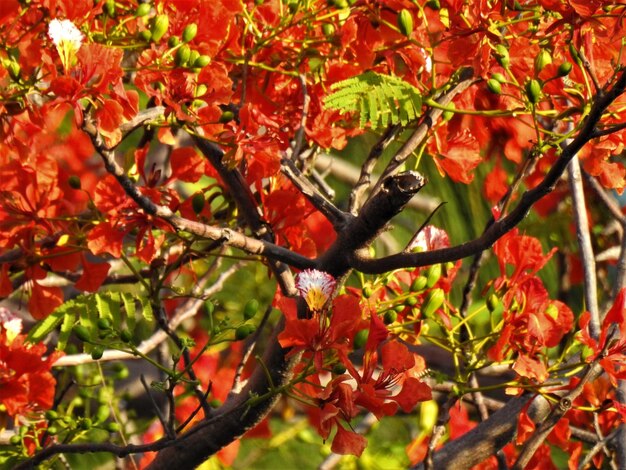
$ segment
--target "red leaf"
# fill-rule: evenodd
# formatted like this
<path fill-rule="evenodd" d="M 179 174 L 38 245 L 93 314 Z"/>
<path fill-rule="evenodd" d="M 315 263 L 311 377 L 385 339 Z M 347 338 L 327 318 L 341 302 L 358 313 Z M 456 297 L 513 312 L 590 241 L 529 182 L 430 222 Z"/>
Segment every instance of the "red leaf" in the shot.
<path fill-rule="evenodd" d="M 30 299 L 28 303 L 28 308 L 30 313 L 35 320 L 40 320 L 46 317 L 59 306 L 63 303 L 63 291 L 57 287 L 43 286 L 33 281 Z"/>
<path fill-rule="evenodd" d="M 389 334 L 387 328 L 383 322 L 374 311 L 371 315 L 369 334 L 365 348 L 367 352 L 372 352 L 376 350 L 379 344 L 387 338 Z"/>
<path fill-rule="evenodd" d="M 170 179 L 178 179 L 189 182 L 197 182 L 205 173 L 206 162 L 192 147 L 183 147 L 173 150 L 170 157 L 170 161 L 172 172 Z"/>
<path fill-rule="evenodd" d="M 415 360 L 413 355 L 404 344 L 397 341 L 390 340 L 390 341 L 384 344 L 381 349 L 381 358 L 382 366 L 385 371 L 397 371 L 395 372 L 405 371 L 413 367 L 415 363 Z"/>
<path fill-rule="evenodd" d="M 432 399 L 432 390 L 428 385 L 413 377 L 409 377 L 404 383 L 401 392 L 393 398 L 405 413 L 410 413 L 418 402 L 426 401 Z"/>
<path fill-rule="evenodd" d="M 125 232 L 112 227 L 109 222 L 104 222 L 95 226 L 89 233 L 87 237 L 87 245 L 89 249 L 94 255 L 98 255 L 102 253 L 108 253 L 117 258 L 121 257 L 124 235 L 125 237 Z"/>
<path fill-rule="evenodd" d="M 85 258 L 83 258 L 83 273 L 79 280 L 75 284 L 75 288 L 89 292 L 96 292 L 107 277 L 111 265 L 108 263 L 91 263 Z"/>
<path fill-rule="evenodd" d="M 13 291 L 13 286 L 11 281 L 8 275 L 9 264 L 4 263 L 6 264 L 2 264 L 0 271 L 0 297 L 6 297 L 10 295 Z"/>
<path fill-rule="evenodd" d="M 444 146 L 443 159 L 435 161 L 454 181 L 469 184 L 473 179 L 473 174 L 470 172 L 479 164 L 482 159 L 478 142 L 468 129 L 464 129 L 446 140 L 448 146 Z"/>
<path fill-rule="evenodd" d="M 517 435 L 516 440 L 517 444 L 523 444 L 530 436 L 534 432 L 535 428 L 535 424 L 532 420 L 528 415 L 526 410 L 523 410 L 519 416 L 517 431 Z"/>
<path fill-rule="evenodd" d="M 331 449 L 334 453 L 342 455 L 354 455 L 358 457 L 361 455 L 367 445 L 367 440 L 362 436 L 354 432 L 345 430 L 342 426 L 337 425 L 337 432 L 333 440 Z"/>
<path fill-rule="evenodd" d="M 483 186 L 483 191 L 486 197 L 489 201 L 494 203 L 499 201 L 506 193 L 508 189 L 507 179 L 508 175 L 499 165 L 496 165 L 492 171 L 486 176 Z"/>
<path fill-rule="evenodd" d="M 541 383 L 545 381 L 549 376 L 545 364 L 536 359 L 531 358 L 525 355 L 520 355 L 514 363 L 512 368 L 521 376 L 536 380 Z"/>

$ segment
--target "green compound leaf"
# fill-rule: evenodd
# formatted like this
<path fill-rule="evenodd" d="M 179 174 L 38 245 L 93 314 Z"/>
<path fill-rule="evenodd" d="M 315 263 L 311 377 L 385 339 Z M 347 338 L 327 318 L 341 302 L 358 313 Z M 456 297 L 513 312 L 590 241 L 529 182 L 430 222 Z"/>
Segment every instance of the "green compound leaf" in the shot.
<path fill-rule="evenodd" d="M 369 71 L 334 84 L 330 87 L 333 92 L 325 98 L 324 103 L 326 108 L 354 114 L 359 116 L 359 124 L 362 128 L 369 124 L 372 129 L 384 128 L 391 124 L 400 124 L 404 126 L 417 119 L 422 114 L 422 96 L 417 88 L 399 78 Z"/>

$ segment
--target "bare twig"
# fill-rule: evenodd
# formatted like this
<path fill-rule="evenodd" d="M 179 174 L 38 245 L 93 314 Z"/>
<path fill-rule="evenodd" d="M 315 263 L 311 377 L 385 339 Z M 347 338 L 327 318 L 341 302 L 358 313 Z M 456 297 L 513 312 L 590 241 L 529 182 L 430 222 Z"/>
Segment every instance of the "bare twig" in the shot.
<path fill-rule="evenodd" d="M 395 138 L 401 129 L 400 125 L 391 125 L 386 130 L 375 145 L 371 149 L 366 159 L 361 167 L 360 175 L 356 181 L 350 196 L 349 207 L 350 214 L 357 214 L 362 202 L 362 200 L 371 183 L 372 173 L 377 162 L 384 151 Z"/>
<path fill-rule="evenodd" d="M 572 195 L 574 218 L 584 276 L 584 292 L 586 307 L 591 316 L 589 326 L 591 337 L 598 339 L 600 331 L 600 319 L 597 292 L 596 270 L 593 249 L 589 229 L 589 225 L 579 161 L 577 156 L 574 156 L 569 163 L 567 169 L 569 180 L 570 191 Z"/>
<path fill-rule="evenodd" d="M 281 160 L 281 171 L 311 203 L 315 207 L 332 223 L 336 230 L 342 229 L 349 214 L 347 214 L 337 208 L 332 202 L 328 201 L 308 179 L 302 175 L 300 171 L 291 159 L 285 158 Z"/>
<path fill-rule="evenodd" d="M 153 121 L 163 116 L 165 109 L 163 106 L 155 106 L 140 111 L 135 117 L 128 121 L 120 125 L 120 129 L 122 134 L 126 134 L 144 125 L 148 122 Z"/>
<path fill-rule="evenodd" d="M 359 169 L 355 166 L 346 161 L 328 154 L 322 153 L 316 156 L 315 164 L 317 169 L 321 171 L 330 171 L 333 177 L 347 184 L 353 185 L 358 184 L 359 174 Z M 425 213 L 430 213 L 435 210 L 441 201 L 434 197 L 428 195 L 418 194 L 407 203 L 407 208 L 413 209 Z M 379 175 L 372 174 L 372 178 L 379 178 Z"/>
<path fill-rule="evenodd" d="M 558 403 L 549 414 L 536 428 L 532 435 L 525 443 L 512 469 L 515 470 L 522 470 L 528 463 L 536 451 L 542 444 L 561 418 L 570 410 L 575 399 L 582 393 L 584 385 L 588 382 L 594 380 L 602 370 L 597 359 L 587 366 L 586 371 L 578 384 L 564 396 L 560 398 Z"/>
<path fill-rule="evenodd" d="M 424 460 L 424 470 L 432 470 L 436 469 L 433 459 L 434 452 L 439 442 L 444 435 L 446 430 L 446 427 L 450 419 L 449 411 L 455 404 L 458 400 L 457 396 L 453 394 L 450 394 L 445 404 L 440 408 L 437 421 L 432 431 L 430 439 L 428 444 L 426 456 Z"/>
<path fill-rule="evenodd" d="M 245 366 L 253 350 L 256 345 L 257 341 L 265 326 L 273 308 L 270 304 L 265 311 L 261 321 L 254 334 L 250 338 L 246 345 L 244 352 L 235 373 L 233 380 L 233 385 L 231 389 L 235 392 L 241 391 L 241 376 Z"/>
<path fill-rule="evenodd" d="M 418 126 L 409 138 L 396 153 L 390 161 L 372 191 L 372 195 L 378 191 L 383 180 L 387 177 L 397 172 L 401 166 L 426 138 L 429 131 L 439 119 L 443 113 L 443 110 L 439 108 L 431 108 L 425 115 Z M 468 67 L 460 70 L 455 84 L 440 97 L 436 101 L 439 106 L 448 106 L 456 96 L 462 93 L 473 84 L 477 81 L 472 68 Z"/>
<path fill-rule="evenodd" d="M 175 439 L 175 432 L 171 427 L 169 422 L 165 418 L 162 413 L 152 394 L 152 391 L 146 382 L 142 373 L 140 376 L 140 381 L 143 387 L 151 402 L 156 415 L 159 420 L 166 435 L 169 439 Z"/>

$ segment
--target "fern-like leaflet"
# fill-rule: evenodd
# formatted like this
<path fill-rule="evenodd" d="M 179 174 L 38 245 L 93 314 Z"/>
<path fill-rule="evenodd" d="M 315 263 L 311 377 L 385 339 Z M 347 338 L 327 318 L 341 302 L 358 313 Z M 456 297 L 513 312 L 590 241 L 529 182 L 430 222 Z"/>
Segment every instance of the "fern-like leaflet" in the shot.
<path fill-rule="evenodd" d="M 360 127 L 365 127 L 368 123 L 374 130 L 386 127 L 390 124 L 400 124 L 404 126 L 421 116 L 422 96 L 417 88 L 397 77 L 380 74 L 370 71 L 364 73 L 336 83 L 331 86 L 332 93 L 326 97 L 324 103 L 326 108 L 339 110 L 345 113 L 353 113 L 358 114 Z"/>

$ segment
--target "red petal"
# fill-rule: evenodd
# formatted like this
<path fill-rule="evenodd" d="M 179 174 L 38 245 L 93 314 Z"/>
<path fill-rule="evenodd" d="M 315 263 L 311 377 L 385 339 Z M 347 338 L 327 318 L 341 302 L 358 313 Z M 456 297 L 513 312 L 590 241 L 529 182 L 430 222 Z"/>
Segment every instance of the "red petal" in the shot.
<path fill-rule="evenodd" d="M 367 440 L 362 436 L 354 432 L 346 430 L 338 424 L 337 431 L 332 443 L 331 450 L 335 453 L 342 455 L 350 455 L 361 456 L 362 453 L 367 445 Z"/>

